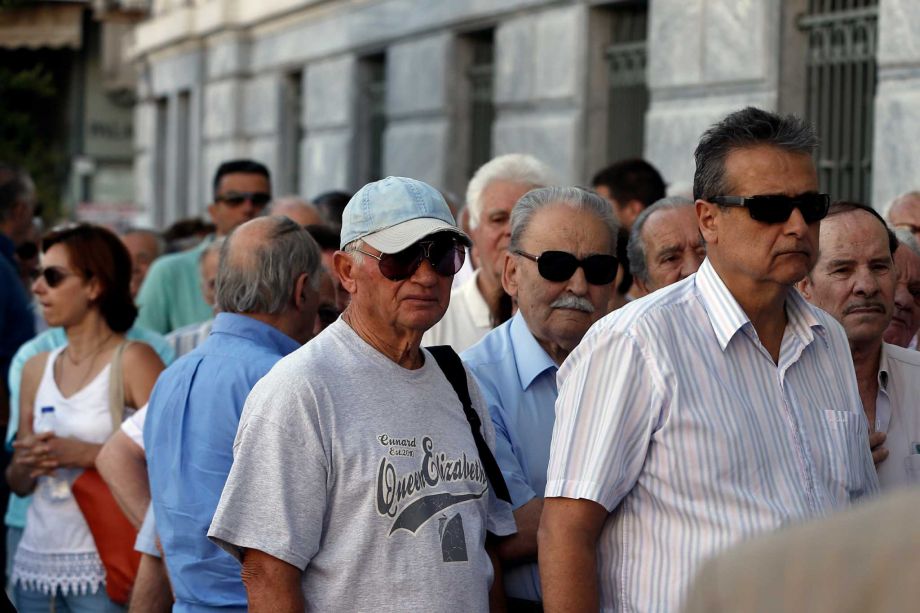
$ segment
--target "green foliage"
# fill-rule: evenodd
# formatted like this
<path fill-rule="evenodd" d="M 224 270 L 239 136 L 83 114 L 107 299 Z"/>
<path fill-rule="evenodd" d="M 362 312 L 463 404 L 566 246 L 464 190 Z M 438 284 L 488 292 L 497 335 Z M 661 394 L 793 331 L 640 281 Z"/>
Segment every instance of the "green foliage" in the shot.
<path fill-rule="evenodd" d="M 46 220 L 58 217 L 60 203 L 60 189 L 64 168 L 64 159 L 56 140 L 60 100 L 53 76 L 42 64 L 38 63 L 30 68 L 16 70 L 0 65 L 0 159 L 19 165 L 28 170 L 36 184 L 38 202 L 42 203 Z"/>

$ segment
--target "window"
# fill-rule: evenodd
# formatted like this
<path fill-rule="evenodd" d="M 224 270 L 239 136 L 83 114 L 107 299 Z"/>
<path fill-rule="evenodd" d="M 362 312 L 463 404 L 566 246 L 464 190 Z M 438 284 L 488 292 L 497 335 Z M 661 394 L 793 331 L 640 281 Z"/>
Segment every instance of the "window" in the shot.
<path fill-rule="evenodd" d="M 155 129 L 153 158 L 153 200 L 154 222 L 156 226 L 161 227 L 166 224 L 166 208 L 167 196 L 166 185 L 167 169 L 168 99 L 164 97 L 156 99 L 155 106 Z"/>
<path fill-rule="evenodd" d="M 476 170 L 492 158 L 492 130 L 495 117 L 494 92 L 494 30 L 488 30 L 467 35 L 465 38 L 469 45 L 470 63 L 467 72 L 468 87 L 470 92 L 469 157 L 466 176 L 471 177 Z"/>
<path fill-rule="evenodd" d="M 649 102 L 649 97 L 646 80 L 646 47 L 648 7 L 646 2 L 628 2 L 613 6 L 608 9 L 610 20 L 610 42 L 606 49 L 605 56 L 607 63 L 608 86 L 607 159 L 611 162 L 626 158 L 642 157 L 644 148 L 644 121 Z"/>
<path fill-rule="evenodd" d="M 876 55 L 878 0 L 808 0 L 806 11 L 798 21 L 807 38 L 806 75 L 806 116 L 816 128 L 820 142 L 817 163 L 820 187 L 834 198 L 868 202 L 870 195 L 873 128 L 873 110 L 877 76 Z"/>
<path fill-rule="evenodd" d="M 296 194 L 300 192 L 301 147 L 305 136 L 305 130 L 303 124 L 303 91 L 302 84 L 303 74 L 300 70 L 286 75 L 283 86 L 283 110 L 281 120 L 281 149 L 279 157 L 279 192 L 286 194 Z"/>
<path fill-rule="evenodd" d="M 174 188 L 175 207 L 173 211 L 175 219 L 182 219 L 188 216 L 190 212 L 189 192 L 190 188 L 190 176 L 189 167 L 190 163 L 191 135 L 190 115 L 191 109 L 191 95 L 189 91 L 182 91 L 177 98 L 177 128 L 176 133 L 177 143 L 175 159 L 174 175 L 175 179 Z"/>
<path fill-rule="evenodd" d="M 383 166 L 383 148 L 386 125 L 386 54 L 381 53 L 362 57 L 359 62 L 358 131 L 357 137 L 358 145 L 358 183 L 363 184 L 382 178 Z"/>

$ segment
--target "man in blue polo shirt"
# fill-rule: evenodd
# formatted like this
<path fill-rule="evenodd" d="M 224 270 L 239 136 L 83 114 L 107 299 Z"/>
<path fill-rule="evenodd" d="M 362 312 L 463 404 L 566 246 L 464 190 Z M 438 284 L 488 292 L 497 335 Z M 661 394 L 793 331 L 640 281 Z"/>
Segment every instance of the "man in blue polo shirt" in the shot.
<path fill-rule="evenodd" d="M 605 315 L 618 266 L 615 257 L 617 225 L 608 202 L 594 194 L 571 186 L 536 189 L 521 197 L 511 212 L 511 240 L 502 278 L 504 289 L 517 301 L 519 312 L 461 355 L 474 375 L 488 404 L 496 432 L 496 457 L 511 494 L 518 533 L 505 540 L 498 550 L 505 567 L 505 586 L 511 611 L 537 610 L 542 599 L 536 560 L 537 546 L 536 533 L 541 513 L 557 393 L 555 377 L 557 369 L 595 321 Z"/>
<path fill-rule="evenodd" d="M 306 230 L 284 216 L 255 219 L 237 228 L 222 247 L 216 285 L 216 299 L 220 310 L 207 340 L 162 373 L 151 396 L 144 431 L 154 517 L 176 601 L 173 611 L 246 611 L 247 601 L 238 562 L 207 540 L 207 532 L 233 461 L 233 444 L 244 402 L 252 387 L 280 359 L 311 338 L 317 309 L 321 259 L 319 248 Z"/>

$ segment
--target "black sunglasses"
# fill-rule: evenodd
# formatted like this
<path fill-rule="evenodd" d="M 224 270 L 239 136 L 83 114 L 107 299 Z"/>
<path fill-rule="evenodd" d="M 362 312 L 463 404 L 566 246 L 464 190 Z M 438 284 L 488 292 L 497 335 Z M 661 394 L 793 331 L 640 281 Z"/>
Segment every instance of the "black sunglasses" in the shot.
<path fill-rule="evenodd" d="M 225 194 L 216 196 L 215 200 L 226 203 L 229 207 L 236 207 L 241 205 L 248 200 L 256 207 L 263 208 L 271 201 L 271 194 L 264 192 L 229 192 Z"/>
<path fill-rule="evenodd" d="M 55 288 L 61 284 L 67 277 L 77 274 L 58 267 L 47 267 L 45 268 L 37 268 L 30 271 L 30 275 L 34 281 L 41 277 L 43 277 L 46 284 L 51 288 Z"/>
<path fill-rule="evenodd" d="M 773 224 L 782 223 L 788 220 L 792 213 L 793 209 L 799 209 L 805 222 L 811 224 L 819 221 L 827 215 L 830 203 L 828 194 L 810 192 L 794 196 L 778 195 L 757 195 L 748 197 L 732 196 L 718 196 L 708 199 L 712 203 L 724 206 L 747 208 L 752 219 L 760 222 Z"/>
<path fill-rule="evenodd" d="M 546 251 L 538 256 L 533 255 L 520 250 L 515 250 L 514 253 L 536 262 L 539 273 L 545 279 L 555 282 L 563 282 L 569 280 L 579 267 L 583 268 L 586 281 L 593 285 L 605 285 L 613 282 L 617 273 L 617 260 L 616 256 L 598 254 L 579 259 L 571 253 L 560 251 Z"/>
<path fill-rule="evenodd" d="M 465 249 L 455 238 L 442 238 L 434 240 L 417 242 L 405 249 L 396 253 L 375 255 L 359 249 L 355 250 L 378 260 L 379 269 L 386 278 L 395 281 L 403 280 L 412 276 L 421 264 L 423 259 L 427 260 L 438 274 L 445 277 L 454 275 L 459 271 L 465 260 Z"/>

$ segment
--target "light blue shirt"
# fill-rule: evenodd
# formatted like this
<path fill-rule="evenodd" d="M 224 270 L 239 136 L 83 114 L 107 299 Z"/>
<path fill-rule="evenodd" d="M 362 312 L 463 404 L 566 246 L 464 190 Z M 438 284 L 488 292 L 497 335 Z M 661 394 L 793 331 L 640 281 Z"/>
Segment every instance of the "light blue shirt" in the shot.
<path fill-rule="evenodd" d="M 136 300 L 139 310 L 137 323 L 151 330 L 164 334 L 185 326 L 206 321 L 212 317 L 213 309 L 205 301 L 201 288 L 200 260 L 203 252 L 211 241 L 212 236 L 203 240 L 193 249 L 160 257 L 153 262 L 138 293 Z"/>
<path fill-rule="evenodd" d="M 879 486 L 868 443 L 868 427 L 859 394 L 847 338 L 840 324 L 789 288 L 785 302 L 786 324 L 777 362 L 765 348 L 749 318 L 707 258 L 695 275 L 628 304 L 596 323 L 560 368 L 556 417 L 545 496 L 596 501 L 610 512 L 596 544 L 601 611 L 677 611 L 702 562 L 740 541 L 847 507 L 852 501 L 878 492 Z"/>
<path fill-rule="evenodd" d="M 496 458 L 510 492 L 515 510 L 535 497 L 542 497 L 546 486 L 546 475 L 555 416 L 554 406 L 558 394 L 555 379 L 557 366 L 529 330 L 522 314 L 518 312 L 513 318 L 493 330 L 461 355 L 479 385 L 495 426 L 496 438 Z M 507 596 L 537 601 L 542 599 L 537 563 L 529 563 L 506 569 L 504 580 Z"/>
<path fill-rule="evenodd" d="M 299 347 L 298 343 L 273 327 L 245 315 L 221 313 L 215 318 L 209 338 L 161 374 L 150 399 L 144 430 L 144 438 L 156 525 L 176 599 L 174 611 L 201 611 L 219 608 L 223 611 L 246 611 L 246 592 L 241 580 L 239 562 L 208 540 L 207 533 L 233 461 L 233 445 L 244 403 L 252 388 L 281 358 Z"/>
<path fill-rule="evenodd" d="M 18 431 L 20 404 L 19 400 L 22 372 L 27 361 L 36 355 L 54 350 L 67 344 L 67 337 L 63 328 L 51 328 L 20 347 L 12 361 L 8 377 L 8 382 L 10 393 L 10 418 L 6 435 L 6 444 L 8 449 L 12 449 L 11 445 Z M 126 339 L 145 343 L 153 348 L 165 365 L 169 365 L 174 358 L 174 351 L 164 337 L 134 324 L 125 334 Z M 15 528 L 25 528 L 26 514 L 30 501 L 30 497 L 20 497 L 11 493 L 5 520 L 6 525 Z"/>

